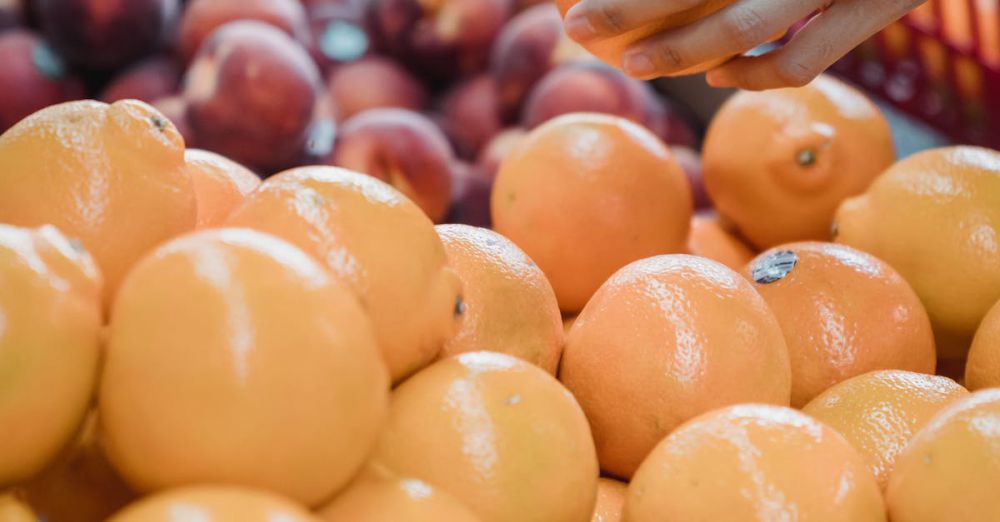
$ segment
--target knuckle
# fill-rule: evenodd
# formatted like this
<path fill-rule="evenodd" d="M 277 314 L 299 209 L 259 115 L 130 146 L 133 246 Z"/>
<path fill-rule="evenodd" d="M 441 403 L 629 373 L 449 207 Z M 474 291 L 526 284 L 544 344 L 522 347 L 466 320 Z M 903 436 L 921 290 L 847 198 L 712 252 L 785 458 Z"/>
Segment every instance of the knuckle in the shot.
<path fill-rule="evenodd" d="M 741 7 L 733 7 L 723 21 L 723 29 L 725 37 L 745 51 L 764 42 L 768 37 L 767 20 L 755 8 Z"/>
<path fill-rule="evenodd" d="M 781 84 L 792 87 L 801 87 L 806 85 L 812 81 L 819 73 L 814 67 L 796 60 L 788 60 L 779 64 L 775 71 L 775 75 Z"/>
<path fill-rule="evenodd" d="M 652 51 L 653 62 L 668 70 L 672 70 L 679 69 L 685 66 L 685 60 L 679 51 L 671 45 L 656 45 Z"/>
<path fill-rule="evenodd" d="M 593 7 L 591 18 L 592 22 L 597 26 L 607 31 L 616 33 L 624 31 L 625 27 L 625 17 L 624 12 L 618 3 L 611 1 L 601 1 L 596 3 Z"/>

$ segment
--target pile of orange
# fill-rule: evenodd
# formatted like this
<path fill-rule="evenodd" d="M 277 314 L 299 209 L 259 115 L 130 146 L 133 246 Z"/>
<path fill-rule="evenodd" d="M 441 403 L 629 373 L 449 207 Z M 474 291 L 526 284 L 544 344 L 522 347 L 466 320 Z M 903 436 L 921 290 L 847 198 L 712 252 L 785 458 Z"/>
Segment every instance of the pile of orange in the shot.
<path fill-rule="evenodd" d="M 297 167 L 264 180 L 223 156 L 188 148 L 170 121 L 143 102 L 73 102 L 38 111 L 0 137 L 0 520 L 68 522 L 252 521 L 409 522 L 658 522 L 667 520 L 1000 521 L 1000 181 L 1000 152 L 966 146 L 932 150 L 895 162 L 887 125 L 875 106 L 851 87 L 826 77 L 800 89 L 738 94 L 725 105 L 708 130 L 703 167 L 715 212 L 694 215 L 689 181 L 667 147 L 647 129 L 618 117 L 590 114 L 563 115 L 529 132 L 502 160 L 492 195 L 493 230 L 457 224 L 435 226 L 419 206 L 385 182 L 357 172 L 328 166 Z"/>

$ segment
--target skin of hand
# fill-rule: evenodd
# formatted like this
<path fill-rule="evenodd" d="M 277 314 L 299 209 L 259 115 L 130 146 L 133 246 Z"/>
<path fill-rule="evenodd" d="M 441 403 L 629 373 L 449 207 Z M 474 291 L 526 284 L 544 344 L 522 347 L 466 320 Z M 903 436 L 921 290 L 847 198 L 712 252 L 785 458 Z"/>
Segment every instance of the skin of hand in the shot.
<path fill-rule="evenodd" d="M 683 26 L 670 29 L 633 44 L 624 52 L 621 68 L 635 78 L 650 79 L 679 71 L 711 60 L 737 57 L 706 73 L 708 84 L 717 87 L 736 87 L 755 90 L 805 85 L 841 57 L 866 39 L 919 5 L 926 0 L 756 0 L 737 0 L 731 4 L 710 15 Z M 565 26 L 570 37 L 582 43 L 621 34 L 668 16 L 698 7 L 707 0 L 582 0 L 566 13 Z M 770 40 L 777 34 L 784 34 L 789 27 L 814 13 L 818 13 L 784 45 L 766 54 L 754 57 L 738 56 Z"/>

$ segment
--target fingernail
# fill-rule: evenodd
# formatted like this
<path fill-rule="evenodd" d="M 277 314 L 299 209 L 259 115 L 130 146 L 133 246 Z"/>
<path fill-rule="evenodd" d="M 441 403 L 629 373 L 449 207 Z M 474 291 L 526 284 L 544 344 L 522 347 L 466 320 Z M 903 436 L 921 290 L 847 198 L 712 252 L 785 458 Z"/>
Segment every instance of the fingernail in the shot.
<path fill-rule="evenodd" d="M 591 39 L 598 35 L 597 31 L 583 10 L 574 8 L 569 11 L 565 20 L 565 28 L 568 35 L 573 39 L 579 41 L 583 41 Z"/>
<path fill-rule="evenodd" d="M 625 54 L 622 65 L 625 72 L 629 75 L 635 77 L 643 77 L 651 75 L 655 73 L 655 67 L 652 61 L 646 53 L 640 50 L 635 51 L 631 51 Z"/>
<path fill-rule="evenodd" d="M 726 88 L 735 86 L 735 82 L 731 75 L 722 69 L 711 69 L 706 74 L 706 81 L 710 86 L 718 88 Z"/>

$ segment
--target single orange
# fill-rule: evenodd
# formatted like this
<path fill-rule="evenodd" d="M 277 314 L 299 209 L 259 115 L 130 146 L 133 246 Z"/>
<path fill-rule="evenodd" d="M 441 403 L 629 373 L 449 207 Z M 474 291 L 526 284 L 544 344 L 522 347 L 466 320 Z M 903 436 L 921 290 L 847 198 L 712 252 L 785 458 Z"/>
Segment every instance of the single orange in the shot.
<path fill-rule="evenodd" d="M 667 147 L 645 128 L 620 117 L 585 113 L 559 116 L 534 129 L 502 161 L 491 196 L 491 212 L 495 230 L 512 240 L 536 262 L 552 283 L 562 311 L 579 312 L 598 287 L 619 268 L 633 261 L 658 254 L 681 252 L 685 247 L 692 210 L 692 203 L 688 181 Z"/>
<path fill-rule="evenodd" d="M 108 307 L 120 282 L 135 261 L 158 243 L 194 228 L 196 216 L 196 203 L 190 177 L 185 167 L 183 140 L 172 124 L 161 114 L 147 104 L 134 100 L 123 100 L 110 105 L 94 101 L 75 101 L 48 107 L 26 118 L 0 136 L 0 222 L 23 226 L 55 225 L 68 236 L 79 239 L 96 260 L 105 279 L 104 304 Z"/>
<path fill-rule="evenodd" d="M 13 494 L 0 494 L 0 521 L 5 522 L 37 522 L 38 518 L 30 507 Z"/>
<path fill-rule="evenodd" d="M 924 425 L 933 415 L 953 401 L 968 394 L 967 390 L 949 378 L 898 370 L 880 370 L 853 377 L 835 385 L 819 395 L 803 407 L 802 411 L 836 430 L 848 440 L 863 457 L 882 488 L 886 485 L 897 455 L 904 449 L 918 429 Z"/>
<path fill-rule="evenodd" d="M 717 211 L 733 221 L 744 237 L 761 249 L 792 241 L 830 239 L 834 213 L 845 198 L 862 193 L 876 177 L 895 160 L 890 128 L 878 108 L 860 91 L 832 77 L 821 76 L 805 87 L 757 92 L 740 92 L 728 99 L 711 121 L 703 146 L 702 163 L 704 183 Z"/>
<path fill-rule="evenodd" d="M 464 311 L 458 332 L 444 346 L 441 357 L 467 352 L 487 350 L 513 355 L 536 365 L 555 375 L 564 343 L 564 330 L 557 302 L 551 286 L 543 273 L 528 256 L 508 239 L 491 230 L 459 224 L 449 225 L 437 225 L 436 229 L 443 242 L 449 265 L 457 274 L 463 285 Z"/>
<path fill-rule="evenodd" d="M 1000 387 L 1000 300 L 990 310 L 983 319 L 976 333 L 969 351 L 965 367 L 965 383 L 970 389 L 975 390 L 992 387 Z"/>
<path fill-rule="evenodd" d="M 623 509 L 627 491 L 627 484 L 616 480 L 602 477 L 598 481 L 597 500 L 593 516 L 590 522 L 620 522 L 622 519 Z"/>
<path fill-rule="evenodd" d="M 253 228 L 276 235 L 312 254 L 355 291 L 373 321 L 377 338 L 393 382 L 398 382 L 435 359 L 446 340 L 454 334 L 462 307 L 459 278 L 447 267 L 444 249 L 431 221 L 416 205 L 391 186 L 370 176 L 335 167 L 318 166 L 292 169 L 267 179 L 227 220 L 227 225 Z"/>
<path fill-rule="evenodd" d="M 805 242 L 783 245 L 762 253 L 746 267 L 745 274 L 767 302 L 781 326 L 787 344 L 792 366 L 792 406 L 801 407 L 832 385 L 854 376 L 881 369 L 897 369 L 934 374 L 936 361 L 934 340 L 929 320 L 921 302 L 907 282 L 887 264 L 870 255 L 846 246 L 830 243 Z"/>
<path fill-rule="evenodd" d="M 490 352 L 467 352 L 437 362 L 407 380 L 393 392 L 388 421 L 381 434 L 372 459 L 373 465 L 402 477 L 414 477 L 440 488 L 474 511 L 482 522 L 520 522 L 531 520 L 550 522 L 575 522 L 588 520 L 594 509 L 598 475 L 598 467 L 586 418 L 571 394 L 549 374 L 535 366 L 511 356 Z"/>
<path fill-rule="evenodd" d="M 261 181 L 259 177 L 247 168 L 217 153 L 199 149 L 186 149 L 185 158 L 192 181 L 197 203 L 197 215 L 196 228 L 204 228 L 220 225 L 237 206 L 242 203 L 246 196 L 260 185 Z"/>
<path fill-rule="evenodd" d="M 944 358 L 962 358 L 966 355 L 973 335 L 986 313 L 1000 298 L 1000 152 L 982 148 L 961 146 L 929 150 L 911 156 L 895 164 L 875 181 L 864 195 L 845 201 L 837 213 L 837 241 L 871 253 L 892 265 L 912 286 L 926 307 L 937 337 L 939 355 Z"/>
<path fill-rule="evenodd" d="M 52 226 L 30 229 L 0 225 L 0 310 L 0 424 L 3 434 L 0 438 L 0 488 L 27 479 L 36 474 L 55 459 L 62 448 L 69 444 L 83 420 L 96 383 L 100 353 L 101 305 L 101 278 L 94 262 L 78 243 L 68 239 Z"/>
<path fill-rule="evenodd" d="M 704 414 L 683 425 L 659 443 L 637 472 L 629 486 L 624 518 L 625 522 L 657 522 L 665 520 L 729 520 L 769 522 L 784 520 L 805 520 L 819 522 L 884 522 L 886 518 L 878 485 L 862 459 L 845 439 L 829 427 L 793 409 L 773 406 L 748 404 L 727 407 Z"/>
<path fill-rule="evenodd" d="M 382 478 L 362 477 L 317 512 L 320 517 L 329 522 L 480 522 L 478 518 L 467 508 L 442 490 L 422 481 L 414 479 Z"/>
<path fill-rule="evenodd" d="M 735 272 L 712 260 L 686 255 L 672 255 L 649 258 L 628 265 L 612 276 L 597 292 L 578 317 L 567 338 L 560 370 L 560 379 L 574 395 L 586 413 L 593 432 L 601 468 L 613 476 L 629 479 L 655 444 L 683 422 L 706 411 L 740 402 L 760 402 L 787 405 L 792 384 L 787 348 L 777 320 L 750 283 Z"/>
<path fill-rule="evenodd" d="M 1000 498 L 997 494 L 997 485 L 1000 481 L 1000 389 L 994 388 L 975 392 L 954 402 L 939 412 L 916 434 L 907 448 L 898 456 L 886 490 L 886 503 L 890 519 L 895 522 L 992 522 L 1000 519 Z"/>
<path fill-rule="evenodd" d="M 307 254 L 282 240 L 248 229 L 215 229 L 187 235 L 160 246 L 136 266 L 123 285 L 113 311 L 99 401 L 103 440 L 110 460 L 127 482 L 141 492 L 195 483 L 229 483 L 269 489 L 314 506 L 346 484 L 363 463 L 387 408 L 388 380 L 370 321 L 352 293 Z"/>
<path fill-rule="evenodd" d="M 309 512 L 303 507 L 272 493 L 239 487 L 204 485 L 169 490 L 145 498 L 129 506 L 109 519 L 108 522 L 304 522 L 320 522 L 319 518 Z"/>
<path fill-rule="evenodd" d="M 721 263 L 734 270 L 740 271 L 756 254 L 745 242 L 730 231 L 726 230 L 717 216 L 695 215 L 691 221 L 690 234 L 688 240 L 688 250 L 694 255 L 711 259 Z"/>

